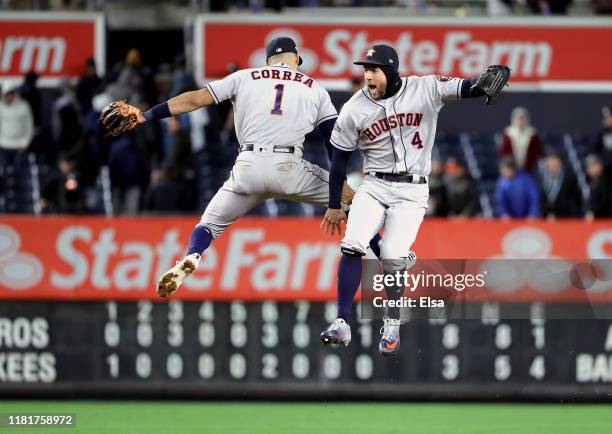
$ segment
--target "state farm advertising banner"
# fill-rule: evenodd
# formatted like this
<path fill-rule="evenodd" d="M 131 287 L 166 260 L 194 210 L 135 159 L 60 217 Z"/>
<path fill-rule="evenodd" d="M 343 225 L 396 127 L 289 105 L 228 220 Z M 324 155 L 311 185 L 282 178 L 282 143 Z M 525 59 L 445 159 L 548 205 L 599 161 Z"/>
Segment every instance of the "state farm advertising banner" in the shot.
<path fill-rule="evenodd" d="M 363 58 L 368 48 L 377 43 L 391 44 L 398 51 L 401 75 L 422 75 L 437 74 L 447 76 L 469 77 L 478 74 L 489 64 L 507 64 L 512 70 L 510 91 L 612 91 L 612 76 L 609 72 L 612 66 L 612 19 L 556 19 L 552 18 L 456 19 L 421 18 L 417 19 L 293 17 L 289 16 L 261 17 L 211 16 L 199 16 L 195 23 L 194 55 L 197 78 L 201 84 L 227 75 L 228 65 L 234 64 L 241 68 L 265 66 L 265 47 L 268 41 L 281 35 L 290 36 L 295 40 L 304 62 L 300 69 L 331 89 L 348 88 L 350 77 L 362 75 L 363 69 L 351 63 Z"/>
<path fill-rule="evenodd" d="M 56 84 L 61 77 L 76 77 L 84 73 L 86 60 L 94 57 L 98 74 L 103 75 L 105 71 L 105 31 L 103 14 L 62 13 L 1 13 L 0 18 L 0 81 L 19 78 L 32 70 L 40 75 L 40 84 L 44 86 Z"/>
<path fill-rule="evenodd" d="M 190 218 L 61 218 L 3 217 L 0 223 L 0 299 L 64 299 L 68 300 L 97 299 L 157 299 L 155 288 L 157 279 L 182 257 L 195 221 Z M 454 222 L 443 220 L 427 220 L 423 225 L 413 249 L 419 257 L 417 262 L 437 266 L 431 260 L 471 258 L 511 264 L 510 273 L 494 266 L 486 279 L 488 286 L 475 292 L 465 291 L 466 299 L 508 301 L 579 301 L 612 302 L 612 221 L 589 224 L 581 222 L 538 223 L 481 221 Z M 294 218 L 268 219 L 244 218 L 235 224 L 208 249 L 197 271 L 189 277 L 173 298 L 189 300 L 264 300 L 335 300 L 340 237 L 326 236 L 319 230 L 319 220 Z M 542 267 L 529 258 L 555 258 L 556 269 L 546 273 L 540 281 L 527 275 Z M 586 283 L 578 296 L 566 286 L 577 280 Z M 563 259 L 580 259 L 580 268 Z M 579 268 L 579 275 L 571 277 L 566 271 Z M 466 269 L 460 260 L 450 267 Z M 500 277 L 511 277 L 511 282 L 501 283 Z"/>

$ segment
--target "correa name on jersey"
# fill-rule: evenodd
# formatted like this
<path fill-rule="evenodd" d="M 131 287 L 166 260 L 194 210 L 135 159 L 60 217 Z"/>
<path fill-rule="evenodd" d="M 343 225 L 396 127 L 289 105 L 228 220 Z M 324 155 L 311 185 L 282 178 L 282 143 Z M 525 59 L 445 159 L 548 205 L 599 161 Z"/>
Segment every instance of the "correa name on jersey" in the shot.
<path fill-rule="evenodd" d="M 313 79 L 309 78 L 303 81 L 304 75 L 298 72 L 286 70 L 287 71 L 280 71 L 277 69 L 263 69 L 259 70 L 255 70 L 251 72 L 251 77 L 253 80 L 268 79 L 299 82 L 309 87 L 312 87 Z"/>

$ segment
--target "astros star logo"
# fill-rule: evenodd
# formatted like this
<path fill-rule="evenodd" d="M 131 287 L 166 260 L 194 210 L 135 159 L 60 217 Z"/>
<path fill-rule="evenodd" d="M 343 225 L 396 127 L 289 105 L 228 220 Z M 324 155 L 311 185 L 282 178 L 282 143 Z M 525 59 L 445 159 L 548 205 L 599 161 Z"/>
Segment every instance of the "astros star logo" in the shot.
<path fill-rule="evenodd" d="M 375 52 L 375 50 L 373 49 L 369 49 L 367 52 L 367 57 L 372 57 Z"/>

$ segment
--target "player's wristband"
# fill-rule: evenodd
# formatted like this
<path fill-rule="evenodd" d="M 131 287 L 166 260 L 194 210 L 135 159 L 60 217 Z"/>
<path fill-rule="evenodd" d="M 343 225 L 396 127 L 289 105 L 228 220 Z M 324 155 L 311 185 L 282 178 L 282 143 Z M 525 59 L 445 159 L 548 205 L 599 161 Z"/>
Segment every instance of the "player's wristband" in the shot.
<path fill-rule="evenodd" d="M 148 121 L 153 120 L 157 120 L 172 117 L 172 115 L 170 111 L 169 106 L 167 102 L 163 102 L 155 106 L 143 113 L 144 118 Z"/>

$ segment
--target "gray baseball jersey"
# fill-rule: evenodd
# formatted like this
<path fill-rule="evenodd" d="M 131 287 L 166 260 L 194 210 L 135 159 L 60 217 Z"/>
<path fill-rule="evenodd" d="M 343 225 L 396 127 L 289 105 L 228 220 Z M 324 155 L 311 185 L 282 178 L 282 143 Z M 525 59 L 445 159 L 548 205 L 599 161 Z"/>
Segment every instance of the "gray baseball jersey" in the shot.
<path fill-rule="evenodd" d="M 320 122 L 337 117 L 337 113 L 326 90 L 311 78 L 284 64 L 278 64 L 271 66 L 240 70 L 220 80 L 207 84 L 207 88 L 217 103 L 230 98 L 234 106 L 236 135 L 240 144 L 293 145 L 302 147 L 305 135 L 313 130 Z"/>
<path fill-rule="evenodd" d="M 372 100 L 367 87 L 356 93 L 342 108 L 332 135 L 332 144 L 339 149 L 349 151 L 358 148 L 364 156 L 364 176 L 356 192 L 348 219 L 345 235 L 341 243 L 343 248 L 365 254 L 371 238 L 384 227 L 385 235 L 381 245 L 382 259 L 406 258 L 415 239 L 428 205 L 428 185 L 384 180 L 371 175 L 370 172 L 401 173 L 428 175 L 431 168 L 431 155 L 436 129 L 438 114 L 445 102 L 460 99 L 461 79 L 435 76 L 414 77 L 402 78 L 402 86 L 395 96 L 380 100 Z"/>
<path fill-rule="evenodd" d="M 357 148 L 362 151 L 364 158 L 363 172 L 406 173 L 424 175 L 428 175 L 431 169 L 431 153 L 436 131 L 438 113 L 446 102 L 459 99 L 462 79 L 445 77 L 431 75 L 422 77 L 412 76 L 402 79 L 402 86 L 395 96 L 380 100 L 372 100 L 367 87 L 356 93 L 342 108 L 332 135 L 332 144 L 340 150 L 351 151 Z"/>
<path fill-rule="evenodd" d="M 254 144 L 253 150 L 240 153 L 232 169 L 230 176 L 208 205 L 199 223 L 209 228 L 214 238 L 218 238 L 231 224 L 254 207 L 270 198 L 281 198 L 315 205 L 326 206 L 329 200 L 328 171 L 301 159 L 304 136 L 325 120 L 337 118 L 337 113 L 326 90 L 309 77 L 283 64 L 267 67 L 241 70 L 221 80 L 209 83 L 207 87 L 216 102 L 231 99 L 234 107 L 236 132 L 240 144 Z M 275 145 L 295 146 L 296 150 L 292 153 L 274 152 Z"/>

